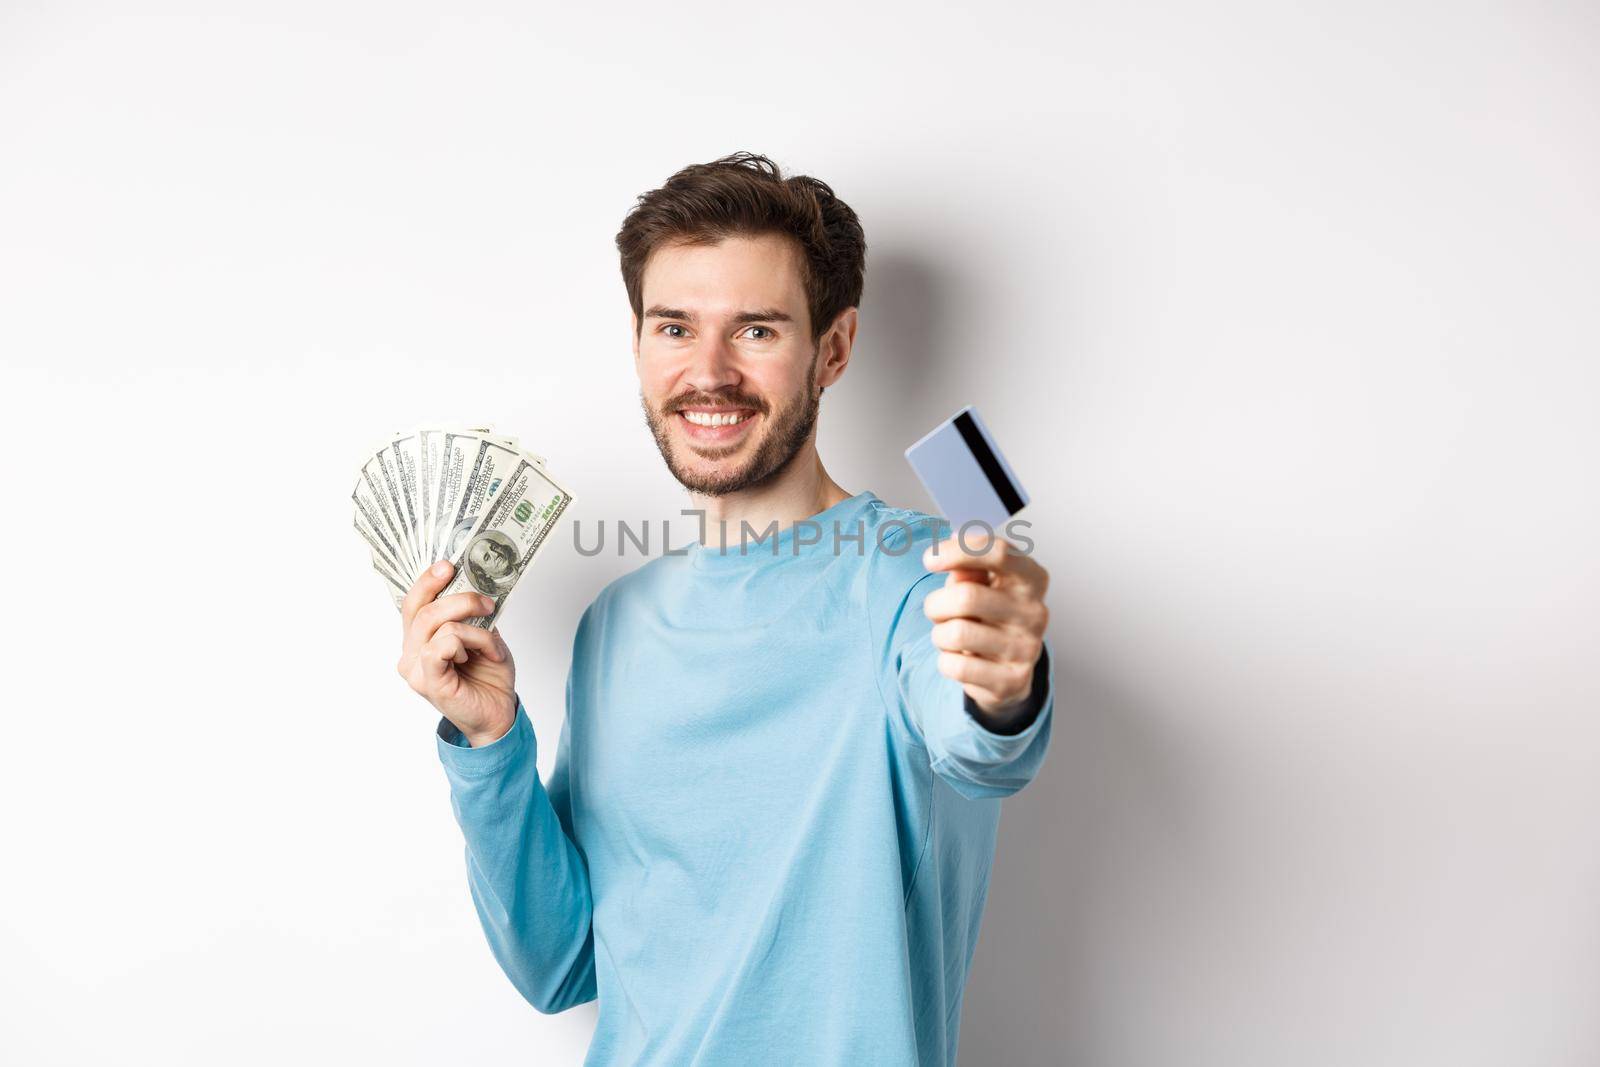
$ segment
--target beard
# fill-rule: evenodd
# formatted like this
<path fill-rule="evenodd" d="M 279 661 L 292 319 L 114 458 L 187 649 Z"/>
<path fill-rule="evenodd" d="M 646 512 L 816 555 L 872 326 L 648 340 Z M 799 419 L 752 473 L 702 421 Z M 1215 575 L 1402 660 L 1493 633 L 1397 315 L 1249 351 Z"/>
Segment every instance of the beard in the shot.
<path fill-rule="evenodd" d="M 706 496 L 721 496 L 760 486 L 772 480 L 788 466 L 812 434 L 820 408 L 820 392 L 814 390 L 815 352 L 805 387 L 774 413 L 760 398 L 735 392 L 681 396 L 654 409 L 641 391 L 641 403 L 647 423 L 670 473 L 689 491 Z M 734 469 L 703 473 L 689 468 L 675 448 L 670 426 L 680 408 L 701 404 L 720 404 L 754 409 L 767 424 L 749 459 Z M 742 441 L 725 450 L 691 453 L 699 459 L 716 461 L 746 445 Z"/>

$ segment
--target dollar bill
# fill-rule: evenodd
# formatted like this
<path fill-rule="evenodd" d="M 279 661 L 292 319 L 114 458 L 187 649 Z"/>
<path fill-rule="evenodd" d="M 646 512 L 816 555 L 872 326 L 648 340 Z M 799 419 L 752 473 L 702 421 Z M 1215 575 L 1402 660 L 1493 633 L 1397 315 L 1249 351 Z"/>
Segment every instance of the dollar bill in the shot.
<path fill-rule="evenodd" d="M 416 560 L 409 548 L 409 541 L 402 535 L 401 525 L 394 500 L 390 495 L 384 481 L 378 458 L 374 457 L 363 465 L 352 497 L 358 513 L 364 516 L 374 528 L 385 531 L 389 542 L 410 569 L 416 570 Z"/>
<path fill-rule="evenodd" d="M 439 558 L 432 550 L 433 515 L 437 506 L 435 502 L 435 474 L 441 461 L 442 451 L 442 431 L 432 428 L 423 428 L 418 431 L 418 449 L 420 512 L 419 547 L 427 566 Z"/>
<path fill-rule="evenodd" d="M 454 559 L 467 537 L 476 527 L 483 512 L 492 502 L 512 469 L 523 457 L 517 450 L 505 447 L 488 438 L 476 438 L 476 451 L 464 462 L 460 493 L 447 513 L 441 516 L 443 526 L 449 526 L 439 553 L 442 558 Z M 471 449 L 465 442 L 462 447 Z"/>
<path fill-rule="evenodd" d="M 371 464 L 377 477 L 375 488 L 387 492 L 386 504 L 392 513 L 400 541 L 408 559 L 420 562 L 412 534 L 412 526 L 407 499 L 391 451 L 392 445 L 386 445 L 373 456 Z"/>
<path fill-rule="evenodd" d="M 512 450 L 516 449 L 516 438 L 495 437 L 490 426 L 467 428 L 445 424 L 428 424 L 415 431 L 396 431 L 393 436 L 398 439 L 414 433 L 417 475 L 418 505 L 418 530 L 417 541 L 421 566 L 426 567 L 443 557 L 436 539 L 437 516 L 441 509 L 439 495 L 446 490 L 441 474 L 446 465 L 444 448 L 447 435 L 454 434 L 478 435 L 495 441 Z"/>
<path fill-rule="evenodd" d="M 467 535 L 451 559 L 456 571 L 441 597 L 469 590 L 491 597 L 495 606 L 488 615 L 468 620 L 472 625 L 491 630 L 512 590 L 544 544 L 551 529 L 574 497 L 550 478 L 542 465 L 520 455 L 490 504 Z"/>
<path fill-rule="evenodd" d="M 373 529 L 363 513 L 358 509 L 353 520 L 353 524 L 357 532 L 370 547 L 373 570 L 383 579 L 397 609 L 401 608 L 409 588 L 404 578 L 405 568 L 397 562 L 395 549 L 382 532 Z"/>
<path fill-rule="evenodd" d="M 490 427 L 431 426 L 394 432 L 365 455 L 352 496 L 355 530 L 368 547 L 372 565 L 398 608 L 421 572 L 438 558 L 452 561 L 458 570 L 448 593 L 471 587 L 496 599 L 496 611 L 475 624 L 491 628 L 506 596 L 541 547 L 551 527 L 573 498 L 547 475 L 545 458 L 522 450 L 517 438 L 494 433 Z M 500 510 L 501 495 L 514 487 L 518 497 Z"/>
<path fill-rule="evenodd" d="M 354 526 L 357 532 L 369 545 L 374 563 L 381 564 L 387 572 L 403 580 L 409 576 L 409 569 L 400 560 L 398 551 L 390 542 L 381 530 L 374 529 L 364 514 L 358 509 L 354 518 Z"/>
<path fill-rule="evenodd" d="M 421 431 L 428 453 L 428 494 L 430 498 L 429 526 L 424 536 L 425 555 L 429 563 L 447 556 L 450 538 L 460 519 L 459 509 L 465 496 L 469 496 L 477 462 L 486 439 L 476 430 L 445 429 Z"/>
<path fill-rule="evenodd" d="M 420 506 L 417 461 L 417 436 L 415 432 L 398 435 L 389 443 L 387 454 L 393 466 L 393 472 L 405 511 L 405 533 L 409 541 L 412 556 L 417 559 L 419 566 L 426 566 L 430 561 L 422 559 L 420 544 Z"/>
<path fill-rule="evenodd" d="M 384 581 L 386 587 L 397 610 L 402 610 L 404 600 L 410 590 L 402 586 L 401 581 L 386 567 L 374 559 L 372 565 L 374 570 Z"/>
<path fill-rule="evenodd" d="M 431 562 L 441 558 L 450 527 L 449 517 L 459 496 L 467 457 L 467 449 L 478 441 L 473 435 L 458 431 L 424 431 L 423 435 L 429 450 L 428 494 L 430 498 L 430 512 L 428 528 L 424 535 L 425 556 Z"/>

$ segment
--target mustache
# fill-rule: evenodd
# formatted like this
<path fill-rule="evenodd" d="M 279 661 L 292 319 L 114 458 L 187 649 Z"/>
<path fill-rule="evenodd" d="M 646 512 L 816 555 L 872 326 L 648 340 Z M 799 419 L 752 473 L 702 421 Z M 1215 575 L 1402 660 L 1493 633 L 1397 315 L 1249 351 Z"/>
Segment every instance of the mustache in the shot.
<path fill-rule="evenodd" d="M 758 412 L 765 412 L 766 406 L 760 398 L 738 393 L 707 394 L 696 392 L 678 397 L 662 405 L 662 411 L 666 413 L 674 413 L 688 407 L 700 405 L 734 407 L 752 409 Z"/>

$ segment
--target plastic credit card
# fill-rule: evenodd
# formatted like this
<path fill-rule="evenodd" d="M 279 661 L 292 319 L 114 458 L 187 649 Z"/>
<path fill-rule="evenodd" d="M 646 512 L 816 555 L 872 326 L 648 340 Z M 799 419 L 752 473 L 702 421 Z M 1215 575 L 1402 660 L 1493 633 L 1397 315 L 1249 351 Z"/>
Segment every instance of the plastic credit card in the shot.
<path fill-rule="evenodd" d="M 905 456 L 956 535 L 968 522 L 981 522 L 1002 537 L 1005 523 L 1030 502 L 1027 495 L 974 407 L 966 406 L 906 450 Z"/>

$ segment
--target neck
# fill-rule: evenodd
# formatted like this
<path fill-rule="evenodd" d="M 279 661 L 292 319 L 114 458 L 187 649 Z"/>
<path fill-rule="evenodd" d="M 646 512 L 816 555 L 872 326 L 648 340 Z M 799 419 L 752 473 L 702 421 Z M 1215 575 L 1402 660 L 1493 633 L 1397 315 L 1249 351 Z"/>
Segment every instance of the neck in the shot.
<path fill-rule="evenodd" d="M 759 486 L 719 496 L 690 493 L 692 506 L 705 512 L 705 546 L 710 547 L 737 544 L 742 523 L 747 523 L 758 532 L 775 520 L 781 529 L 818 513 L 848 498 L 851 494 L 838 485 L 826 472 L 816 451 L 813 437 L 776 477 Z"/>

